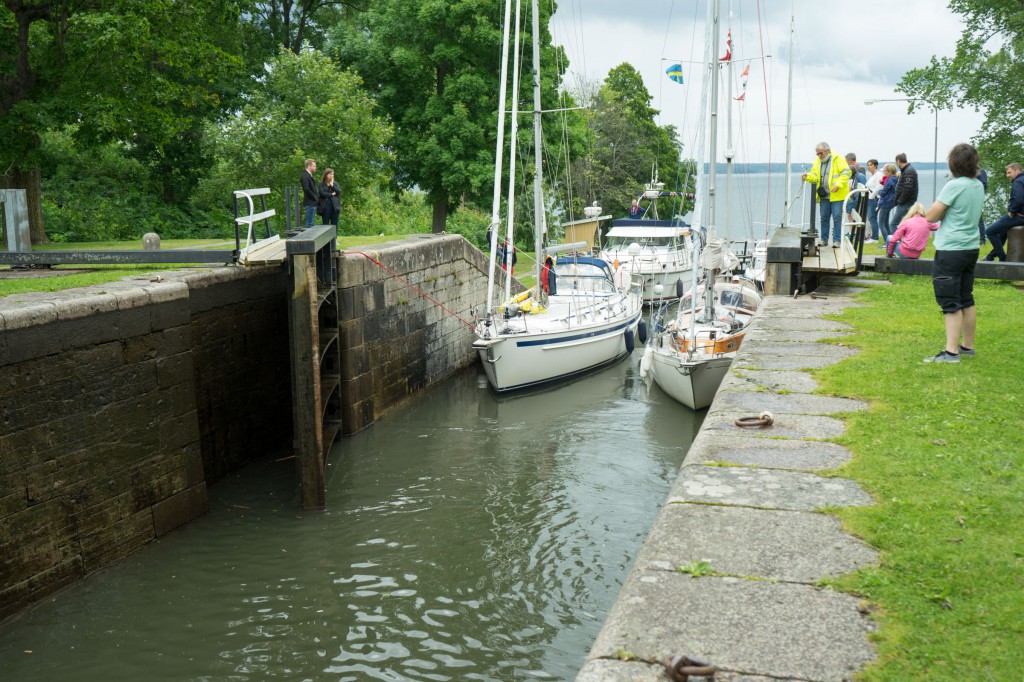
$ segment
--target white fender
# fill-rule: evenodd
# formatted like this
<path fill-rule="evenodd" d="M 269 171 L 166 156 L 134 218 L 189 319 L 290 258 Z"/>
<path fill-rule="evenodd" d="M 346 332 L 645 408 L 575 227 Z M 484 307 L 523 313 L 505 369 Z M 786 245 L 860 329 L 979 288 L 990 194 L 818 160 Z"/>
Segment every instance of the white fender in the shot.
<path fill-rule="evenodd" d="M 654 351 L 652 345 L 647 345 L 642 356 L 640 363 L 640 377 L 647 387 L 649 389 L 653 380 L 653 373 L 651 372 L 651 368 L 653 361 L 653 355 Z"/>

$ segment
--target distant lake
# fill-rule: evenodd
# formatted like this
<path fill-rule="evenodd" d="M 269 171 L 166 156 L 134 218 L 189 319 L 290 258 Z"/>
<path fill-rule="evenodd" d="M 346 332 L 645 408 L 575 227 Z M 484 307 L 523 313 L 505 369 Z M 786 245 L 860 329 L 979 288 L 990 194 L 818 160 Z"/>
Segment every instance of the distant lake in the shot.
<path fill-rule="evenodd" d="M 724 174 L 718 176 L 715 228 L 719 236 L 732 239 L 767 239 L 783 221 L 785 194 L 784 164 L 778 164 L 781 168 L 777 170 L 773 163 L 771 173 L 734 172 L 730 185 Z M 801 181 L 800 176 L 810 164 L 794 164 L 791 194 L 793 206 L 790 212 L 789 224 L 796 226 L 807 226 L 810 208 L 809 185 Z M 927 170 L 914 163 L 919 172 L 919 202 L 929 206 L 948 179 L 946 169 L 933 174 L 931 163 Z M 767 168 L 770 164 L 745 164 L 749 167 L 756 166 Z"/>

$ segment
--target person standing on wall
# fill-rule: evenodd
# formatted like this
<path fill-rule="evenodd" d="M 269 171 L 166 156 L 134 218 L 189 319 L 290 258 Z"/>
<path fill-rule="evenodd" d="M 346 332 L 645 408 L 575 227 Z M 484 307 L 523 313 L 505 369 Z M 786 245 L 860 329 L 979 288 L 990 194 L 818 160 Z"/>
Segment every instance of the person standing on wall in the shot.
<path fill-rule="evenodd" d="M 890 215 L 894 205 L 895 188 L 898 182 L 898 170 L 895 164 L 890 163 L 885 165 L 877 202 L 880 248 L 886 248 L 890 237 L 894 231 L 890 229 Z"/>
<path fill-rule="evenodd" d="M 890 217 L 890 234 L 895 231 L 911 207 L 917 202 L 919 192 L 918 173 L 908 161 L 905 153 L 898 153 L 895 158 L 896 164 L 900 170 L 899 178 L 894 197 L 895 204 Z"/>
<path fill-rule="evenodd" d="M 332 225 L 337 226 L 340 213 L 340 187 L 334 177 L 334 172 L 332 168 L 326 168 L 322 176 L 322 179 L 318 187 L 320 206 L 319 212 L 322 217 L 324 225 Z"/>
<path fill-rule="evenodd" d="M 304 228 L 312 228 L 319 203 L 319 195 L 317 183 L 313 175 L 316 171 L 316 161 L 313 159 L 306 159 L 304 166 L 304 170 L 301 175 L 300 182 L 303 192 L 303 204 L 305 213 L 304 218 Z"/>
<path fill-rule="evenodd" d="M 852 173 L 845 159 L 831 150 L 827 142 L 820 142 L 815 149 L 817 158 L 809 172 L 802 174 L 802 181 L 818 185 L 816 199 L 819 203 L 821 223 L 820 230 L 820 240 L 823 245 L 829 240 L 829 221 L 832 223 L 831 235 L 833 248 L 839 248 L 841 241 L 841 232 L 843 207 L 849 192 L 849 183 Z"/>
<path fill-rule="evenodd" d="M 973 296 L 974 273 L 979 253 L 977 227 L 984 200 L 984 190 L 976 178 L 979 167 L 979 157 L 976 149 L 971 144 L 961 143 L 954 146 L 948 156 L 949 169 L 953 178 L 944 185 L 935 202 L 926 212 L 925 219 L 929 222 L 941 222 L 934 238 L 936 251 L 933 263 L 933 286 L 935 298 L 943 313 L 945 329 L 945 348 L 937 354 L 923 361 L 934 363 L 959 363 L 962 356 L 975 356 L 976 306 Z"/>
<path fill-rule="evenodd" d="M 848 153 L 845 157 L 851 172 L 851 177 L 849 182 L 850 194 L 845 202 L 845 211 L 848 222 L 852 230 L 853 217 L 852 213 L 856 206 L 859 195 L 853 195 L 854 190 L 862 188 L 866 185 L 867 180 L 865 175 L 858 164 L 854 153 Z"/>
<path fill-rule="evenodd" d="M 878 199 L 879 192 L 882 188 L 882 184 L 883 173 L 878 168 L 878 161 L 875 159 L 869 159 L 866 164 L 869 177 L 866 184 L 868 191 L 868 201 L 867 210 L 871 233 L 870 238 L 865 239 L 865 243 L 875 243 L 879 238 Z"/>
<path fill-rule="evenodd" d="M 986 229 L 985 233 L 992 245 L 992 250 L 983 260 L 988 261 L 996 260 L 1005 261 L 1007 256 L 1004 250 L 1004 246 L 1010 228 L 1024 224 L 1024 170 L 1020 163 L 1011 163 L 1006 168 L 1006 175 L 1011 181 L 1010 199 L 1008 205 L 1007 214 L 999 218 Z"/>

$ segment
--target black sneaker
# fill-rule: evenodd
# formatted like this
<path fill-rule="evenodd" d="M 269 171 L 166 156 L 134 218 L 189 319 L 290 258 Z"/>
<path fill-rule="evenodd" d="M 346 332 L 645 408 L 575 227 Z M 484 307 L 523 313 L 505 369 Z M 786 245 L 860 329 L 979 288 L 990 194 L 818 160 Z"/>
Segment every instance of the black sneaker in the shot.
<path fill-rule="evenodd" d="M 951 354 L 944 350 L 934 356 L 923 359 L 925 363 L 960 363 L 960 356 L 957 354 Z"/>
<path fill-rule="evenodd" d="M 967 348 L 960 344 L 959 349 L 959 353 L 961 356 L 972 357 L 976 356 L 976 352 L 974 348 Z"/>

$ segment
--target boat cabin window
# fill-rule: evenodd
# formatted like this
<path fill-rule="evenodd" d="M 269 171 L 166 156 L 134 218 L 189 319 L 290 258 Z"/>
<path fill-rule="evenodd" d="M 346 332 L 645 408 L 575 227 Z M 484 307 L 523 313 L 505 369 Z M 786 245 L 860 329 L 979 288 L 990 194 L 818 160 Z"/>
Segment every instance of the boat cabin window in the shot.
<path fill-rule="evenodd" d="M 609 270 L 593 263 L 580 263 L 570 260 L 566 260 L 555 263 L 555 271 L 557 279 L 557 290 L 559 294 L 567 293 L 571 291 L 596 292 L 604 292 L 612 290 L 613 286 Z"/>
<path fill-rule="evenodd" d="M 605 248 L 610 250 L 617 249 L 625 249 L 635 242 L 642 247 L 667 247 L 672 246 L 676 243 L 676 239 L 671 236 L 643 237 L 607 236 L 604 241 L 605 243 Z"/>
<path fill-rule="evenodd" d="M 719 301 L 720 305 L 739 309 L 754 310 L 756 306 L 753 300 L 747 300 L 742 291 L 734 291 L 726 290 L 721 292 Z"/>

